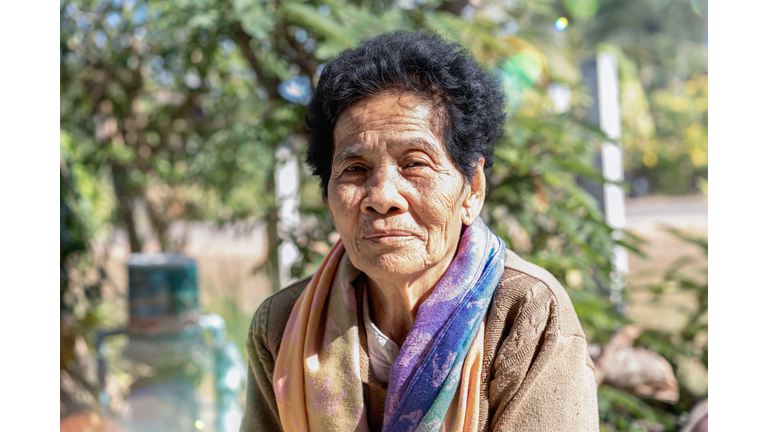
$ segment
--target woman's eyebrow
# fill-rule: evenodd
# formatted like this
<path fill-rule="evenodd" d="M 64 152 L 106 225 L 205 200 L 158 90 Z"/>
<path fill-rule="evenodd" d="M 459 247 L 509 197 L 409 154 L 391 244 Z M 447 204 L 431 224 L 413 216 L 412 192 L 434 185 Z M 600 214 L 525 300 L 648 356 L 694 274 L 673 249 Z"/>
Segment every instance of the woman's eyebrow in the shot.
<path fill-rule="evenodd" d="M 422 149 L 433 155 L 439 154 L 440 150 L 436 144 L 426 139 L 416 137 L 412 138 L 411 137 L 401 140 L 393 140 L 388 142 L 387 146 L 391 148 L 405 147 Z M 346 147 L 337 151 L 332 160 L 332 164 L 337 164 L 349 159 L 359 157 L 367 151 L 364 145 L 359 144 Z"/>
<path fill-rule="evenodd" d="M 337 151 L 333 158 L 332 164 L 336 164 L 348 159 L 359 157 L 364 151 L 364 147 L 361 145 L 353 145 L 355 146 L 346 147 Z"/>
<path fill-rule="evenodd" d="M 412 149 L 415 150 L 420 150 L 426 153 L 432 160 L 439 160 L 442 153 L 442 150 L 439 144 L 427 139 L 420 137 L 408 137 L 401 140 L 394 140 L 387 143 L 387 146 L 394 149 L 407 151 Z"/>
<path fill-rule="evenodd" d="M 434 155 L 439 153 L 441 149 L 434 143 L 424 138 L 415 137 L 406 139 L 401 142 L 392 143 L 395 145 L 400 145 L 420 148 L 427 151 L 429 153 Z"/>

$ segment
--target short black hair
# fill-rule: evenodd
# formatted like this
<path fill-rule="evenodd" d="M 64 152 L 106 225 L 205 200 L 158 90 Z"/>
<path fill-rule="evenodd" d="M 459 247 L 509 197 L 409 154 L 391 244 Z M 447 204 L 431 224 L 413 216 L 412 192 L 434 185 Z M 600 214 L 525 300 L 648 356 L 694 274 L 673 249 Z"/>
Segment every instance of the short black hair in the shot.
<path fill-rule="evenodd" d="M 482 156 L 485 161 L 484 167 L 487 175 L 493 163 L 494 147 L 503 134 L 503 124 L 506 117 L 504 96 L 495 80 L 475 59 L 473 54 L 456 42 L 451 42 L 438 35 L 421 31 L 413 32 L 397 31 L 379 35 L 341 53 L 324 67 L 306 113 L 305 131 L 308 135 L 308 150 L 306 162 L 313 174 L 319 176 L 323 198 L 327 198 L 327 191 L 334 149 L 333 131 L 336 120 L 343 110 L 357 100 L 392 90 L 407 92 L 434 103 L 438 110 L 443 143 L 449 155 L 466 182 L 474 176 L 475 167 Z"/>

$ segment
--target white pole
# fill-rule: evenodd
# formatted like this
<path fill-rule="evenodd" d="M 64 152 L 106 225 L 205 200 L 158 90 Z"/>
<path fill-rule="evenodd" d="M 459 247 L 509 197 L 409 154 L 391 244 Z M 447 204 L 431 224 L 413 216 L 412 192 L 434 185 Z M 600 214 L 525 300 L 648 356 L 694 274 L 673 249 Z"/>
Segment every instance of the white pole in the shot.
<path fill-rule="evenodd" d="M 602 53 L 597 55 L 597 68 L 599 119 L 600 127 L 610 139 L 618 140 L 621 135 L 621 126 L 618 70 L 616 58 L 612 54 Z M 604 199 L 606 222 L 611 228 L 620 229 L 626 227 L 626 211 L 624 190 L 614 183 L 604 183 Z M 601 147 L 602 163 L 602 172 L 607 181 L 619 182 L 624 180 L 623 157 L 621 148 L 612 142 L 604 142 Z M 625 248 L 618 246 L 614 249 L 614 255 L 612 261 L 615 275 L 612 275 L 611 300 L 616 303 L 621 302 L 621 292 L 625 285 L 624 279 L 629 270 L 628 253 Z"/>
<path fill-rule="evenodd" d="M 290 270 L 293 264 L 299 260 L 299 250 L 289 234 L 297 230 L 300 224 L 299 207 L 299 163 L 296 155 L 289 145 L 283 144 L 278 147 L 275 154 L 276 158 L 275 185 L 278 210 L 278 217 L 277 232 L 281 242 L 278 248 L 278 255 L 280 284 L 283 288 L 293 281 Z"/>

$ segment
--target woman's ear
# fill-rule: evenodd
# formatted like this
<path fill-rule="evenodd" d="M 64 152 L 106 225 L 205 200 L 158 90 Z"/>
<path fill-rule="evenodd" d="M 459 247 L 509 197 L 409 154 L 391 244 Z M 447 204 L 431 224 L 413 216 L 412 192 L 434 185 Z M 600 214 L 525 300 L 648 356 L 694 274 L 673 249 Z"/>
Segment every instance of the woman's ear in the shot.
<path fill-rule="evenodd" d="M 484 158 L 481 156 L 475 168 L 475 173 L 470 183 L 470 188 L 469 192 L 465 198 L 463 203 L 463 207 L 461 216 L 463 224 L 468 226 L 472 224 L 479 215 L 484 203 L 485 193 Z"/>

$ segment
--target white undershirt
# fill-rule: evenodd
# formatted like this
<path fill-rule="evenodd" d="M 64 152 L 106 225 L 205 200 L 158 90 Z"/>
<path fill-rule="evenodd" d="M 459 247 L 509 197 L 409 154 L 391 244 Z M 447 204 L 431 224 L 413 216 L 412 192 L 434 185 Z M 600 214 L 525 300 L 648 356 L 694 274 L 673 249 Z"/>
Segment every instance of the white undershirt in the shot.
<path fill-rule="evenodd" d="M 387 387 L 389 380 L 389 372 L 399 353 L 399 349 L 396 343 L 387 337 L 384 333 L 380 331 L 372 321 L 370 311 L 369 301 L 366 287 L 363 294 L 363 317 L 368 345 L 368 352 L 374 377 L 380 383 Z"/>

